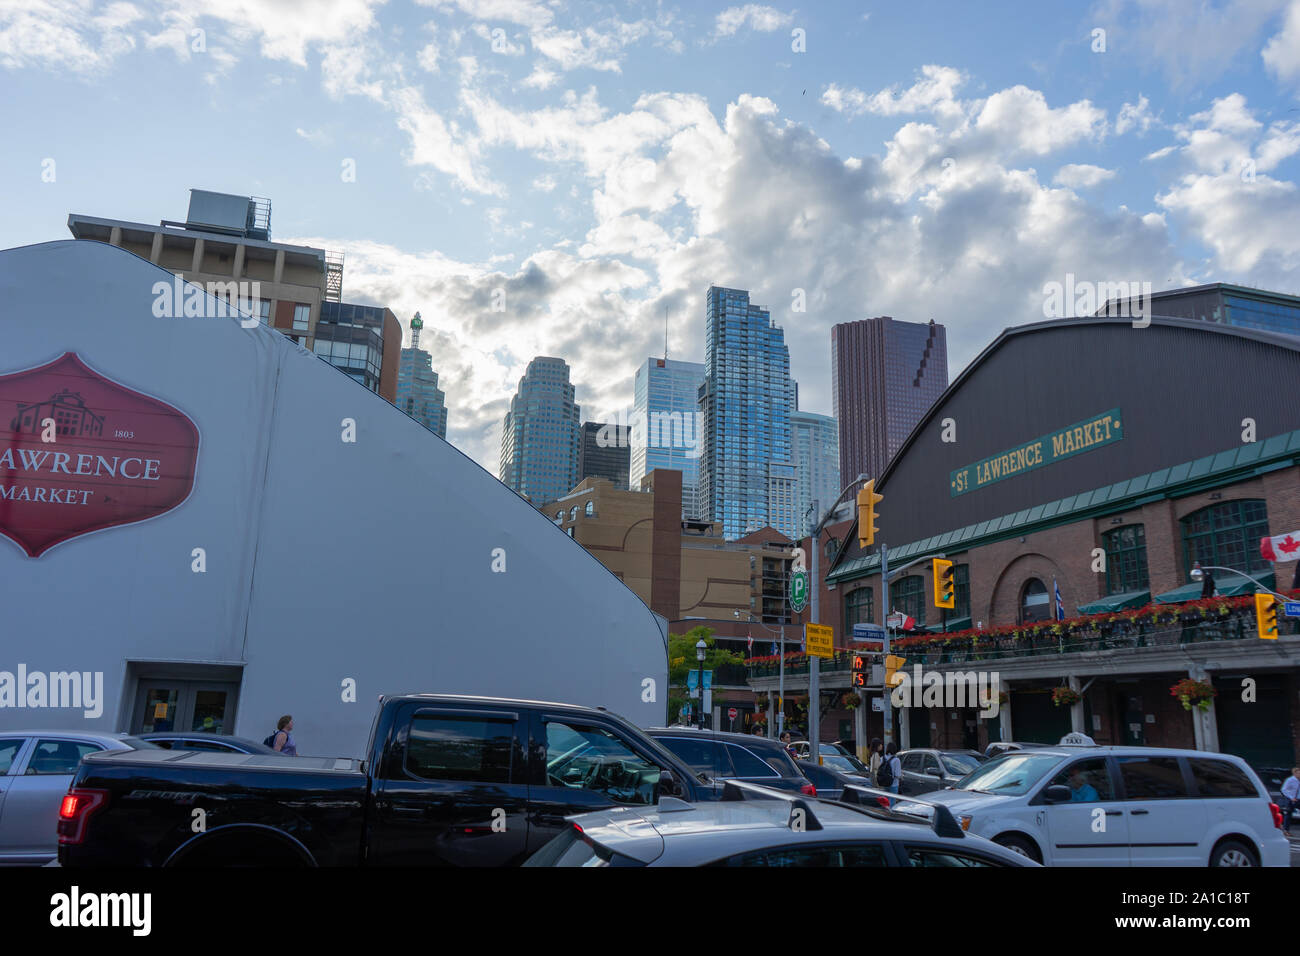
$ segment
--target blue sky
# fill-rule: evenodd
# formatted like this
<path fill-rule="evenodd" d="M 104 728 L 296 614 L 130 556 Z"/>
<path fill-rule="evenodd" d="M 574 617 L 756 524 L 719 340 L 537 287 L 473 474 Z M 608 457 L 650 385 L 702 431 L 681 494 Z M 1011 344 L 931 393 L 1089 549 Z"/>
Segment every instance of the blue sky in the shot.
<path fill-rule="evenodd" d="M 92 3 L 87 0 L 0 0 L 0 119 L 8 133 L 0 159 L 0 248 L 66 237 L 69 212 L 150 222 L 184 217 L 189 187 L 271 197 L 273 238 L 346 252 L 345 299 L 386 304 L 405 322 L 418 308 L 449 400 L 449 438 L 495 473 L 501 417 L 523 368 L 534 354 L 561 355 L 571 364 L 585 418 L 607 417 L 629 404 L 636 364 L 661 351 L 666 311 L 673 357 L 702 360 L 704 292 L 710 282 L 748 289 L 785 329 L 805 410 L 830 412 L 829 327 L 879 313 L 948 325 L 952 376 L 1004 327 L 1042 319 L 1045 282 L 1150 281 L 1155 289 L 1215 280 L 1300 292 L 1300 0 L 1109 0 L 1096 4 L 966 3 L 669 4 L 509 0 L 227 0 L 215 14 L 197 0 Z M 505 289 L 505 311 L 489 308 L 495 289 Z M 808 310 L 791 311 L 800 288 Z"/>

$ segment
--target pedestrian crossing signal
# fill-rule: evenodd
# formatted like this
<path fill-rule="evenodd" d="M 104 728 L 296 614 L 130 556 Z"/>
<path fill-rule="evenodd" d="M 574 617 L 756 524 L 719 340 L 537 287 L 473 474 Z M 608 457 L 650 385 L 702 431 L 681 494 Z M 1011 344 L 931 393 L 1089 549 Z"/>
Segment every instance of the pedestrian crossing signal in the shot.
<path fill-rule="evenodd" d="M 935 608 L 955 609 L 955 571 L 954 562 L 943 559 L 935 558 L 932 562 L 932 571 Z"/>
<path fill-rule="evenodd" d="M 1278 600 L 1270 594 L 1256 593 L 1254 597 L 1257 622 L 1257 631 L 1260 639 L 1278 639 Z"/>
<path fill-rule="evenodd" d="M 865 689 L 868 685 L 871 668 L 870 659 L 865 654 L 853 654 L 851 665 L 851 686 L 855 689 Z"/>

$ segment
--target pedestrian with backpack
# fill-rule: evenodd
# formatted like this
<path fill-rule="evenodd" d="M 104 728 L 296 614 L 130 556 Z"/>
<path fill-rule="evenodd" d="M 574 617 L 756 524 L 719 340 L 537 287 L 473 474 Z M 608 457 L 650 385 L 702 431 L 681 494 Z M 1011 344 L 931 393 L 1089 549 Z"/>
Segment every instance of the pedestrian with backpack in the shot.
<path fill-rule="evenodd" d="M 896 742 L 891 741 L 886 748 L 884 758 L 877 772 L 877 787 L 888 790 L 896 795 L 899 791 L 899 780 L 901 772 L 901 762 L 898 756 L 898 746 Z"/>
<path fill-rule="evenodd" d="M 277 731 L 267 737 L 263 742 L 263 744 L 284 755 L 297 756 L 296 744 L 291 733 L 294 727 L 292 715 L 283 715 L 277 723 Z"/>

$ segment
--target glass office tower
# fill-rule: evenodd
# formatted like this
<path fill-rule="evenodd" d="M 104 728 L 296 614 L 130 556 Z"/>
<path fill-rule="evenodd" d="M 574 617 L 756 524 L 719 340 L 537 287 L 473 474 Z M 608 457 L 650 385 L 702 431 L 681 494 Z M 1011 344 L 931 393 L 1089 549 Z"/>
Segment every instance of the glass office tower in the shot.
<path fill-rule="evenodd" d="M 575 389 L 569 378 L 569 367 L 561 358 L 537 357 L 530 362 L 504 420 L 502 433 L 499 478 L 507 485 L 537 505 L 556 500 L 567 494 L 578 482 L 579 454 L 581 437 L 580 408 L 574 401 Z"/>
<path fill-rule="evenodd" d="M 682 472 L 682 496 L 683 518 L 691 521 L 700 517 L 696 500 L 700 458 L 703 446 L 703 432 L 698 402 L 699 389 L 704 380 L 705 366 L 700 363 L 650 357 L 636 372 L 634 384 L 634 408 L 629 420 L 631 445 L 630 488 L 639 489 L 641 479 L 655 469 L 672 469 Z"/>
<path fill-rule="evenodd" d="M 837 420 L 833 416 L 797 411 L 791 413 L 791 426 L 798 472 L 796 506 L 801 531 L 806 529 L 808 524 L 806 514 L 812 500 L 818 501 L 821 514 L 829 509 L 842 488 L 839 457 L 839 433 Z"/>
<path fill-rule="evenodd" d="M 769 311 L 750 304 L 748 291 L 710 286 L 706 301 L 705 379 L 698 393 L 704 428 L 704 450 L 700 462 L 698 496 L 701 518 L 721 522 L 725 538 L 734 539 L 769 525 L 788 537 L 797 538 L 796 469 L 792 452 L 790 414 L 794 407 L 795 386 L 789 375 L 789 356 L 782 329 L 771 321 Z"/>

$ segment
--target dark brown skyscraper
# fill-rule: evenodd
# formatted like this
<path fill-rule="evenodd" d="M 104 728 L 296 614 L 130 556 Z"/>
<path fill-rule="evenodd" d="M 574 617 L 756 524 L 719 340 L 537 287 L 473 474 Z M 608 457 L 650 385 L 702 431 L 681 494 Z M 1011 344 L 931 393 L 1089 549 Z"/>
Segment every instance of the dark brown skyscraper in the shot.
<path fill-rule="evenodd" d="M 579 481 L 589 477 L 597 477 L 609 479 L 618 490 L 627 490 L 629 485 L 630 443 L 630 430 L 628 426 L 590 422 L 582 424 L 582 434 L 579 452 Z"/>
<path fill-rule="evenodd" d="M 832 364 L 834 412 L 840 428 L 840 479 L 848 483 L 859 474 L 877 477 L 927 410 L 948 386 L 946 329 L 932 320 L 927 324 L 903 322 L 884 316 L 835 325 L 832 329 Z"/>

